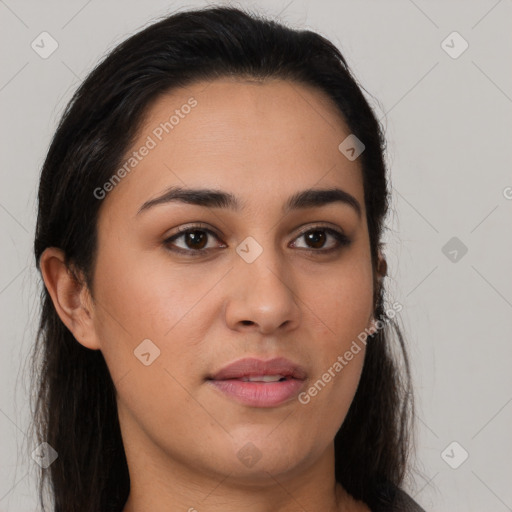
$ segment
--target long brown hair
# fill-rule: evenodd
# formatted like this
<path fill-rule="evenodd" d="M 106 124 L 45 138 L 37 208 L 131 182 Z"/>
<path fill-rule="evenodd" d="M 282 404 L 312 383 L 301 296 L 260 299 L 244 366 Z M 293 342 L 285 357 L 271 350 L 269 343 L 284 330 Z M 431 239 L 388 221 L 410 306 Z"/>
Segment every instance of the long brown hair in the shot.
<path fill-rule="evenodd" d="M 40 256 L 48 246 L 63 249 L 71 271 L 81 271 L 92 294 L 92 278 L 97 247 L 97 222 L 100 202 L 93 192 L 112 176 L 130 146 L 151 103 L 164 92 L 201 80 L 211 80 L 222 76 L 275 77 L 315 87 L 332 99 L 353 134 L 366 145 L 360 159 L 363 175 L 365 201 L 373 267 L 376 274 L 382 231 L 390 202 L 384 155 L 385 145 L 382 129 L 340 51 L 324 37 L 308 30 L 296 30 L 232 7 L 212 7 L 176 13 L 159 20 L 118 45 L 89 75 L 69 102 L 51 143 L 40 177 L 34 252 L 38 271 Z M 34 390 L 32 431 L 39 443 L 46 442 L 58 452 L 58 457 L 48 469 L 42 469 L 39 489 L 41 505 L 45 511 L 47 485 L 54 512 L 75 512 L 122 511 L 131 485 L 119 426 L 114 385 L 101 352 L 84 348 L 60 320 L 47 289 L 42 286 L 39 330 L 31 357 Z M 409 367 L 403 338 L 396 321 L 392 320 L 367 339 L 367 349 L 361 379 L 351 407 L 335 439 L 335 477 L 356 498 L 371 503 L 374 488 L 387 482 L 400 487 L 406 472 L 413 412 Z M 384 286 L 375 286 L 375 318 L 384 318 Z"/>

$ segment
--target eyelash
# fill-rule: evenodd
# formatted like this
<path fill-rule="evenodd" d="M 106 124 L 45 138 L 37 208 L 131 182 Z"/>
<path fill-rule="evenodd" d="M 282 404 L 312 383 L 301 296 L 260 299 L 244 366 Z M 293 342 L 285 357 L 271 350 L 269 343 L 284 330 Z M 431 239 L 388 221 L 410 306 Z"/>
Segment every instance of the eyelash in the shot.
<path fill-rule="evenodd" d="M 180 232 L 164 240 L 164 244 L 168 250 L 189 256 L 189 257 L 200 256 L 205 254 L 211 251 L 211 248 L 207 249 L 195 249 L 169 248 L 172 242 L 192 232 L 197 231 L 205 232 L 219 239 L 216 233 L 202 225 L 198 224 L 199 225 L 191 225 L 179 229 Z M 334 229 L 324 226 L 313 226 L 301 231 L 297 236 L 296 239 L 308 233 L 316 231 L 325 231 L 336 239 L 338 244 L 337 247 L 326 249 L 301 249 L 311 254 L 328 254 L 342 249 L 342 248 L 350 245 L 351 241 L 346 235 Z"/>

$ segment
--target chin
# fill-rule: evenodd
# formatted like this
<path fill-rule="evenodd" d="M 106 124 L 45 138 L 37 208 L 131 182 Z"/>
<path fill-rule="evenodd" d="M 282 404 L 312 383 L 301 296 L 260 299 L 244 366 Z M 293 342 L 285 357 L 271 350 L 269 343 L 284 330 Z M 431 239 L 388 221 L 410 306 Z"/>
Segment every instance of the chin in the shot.
<path fill-rule="evenodd" d="M 302 454 L 297 453 L 296 446 L 304 449 L 299 440 L 293 442 L 289 438 L 283 439 L 275 438 L 271 440 L 268 438 L 270 430 L 266 431 L 256 439 L 248 436 L 236 443 L 235 456 L 231 464 L 232 477 L 239 481 L 256 484 L 267 483 L 275 477 L 295 472 L 299 466 L 303 465 L 308 456 L 306 453 Z"/>

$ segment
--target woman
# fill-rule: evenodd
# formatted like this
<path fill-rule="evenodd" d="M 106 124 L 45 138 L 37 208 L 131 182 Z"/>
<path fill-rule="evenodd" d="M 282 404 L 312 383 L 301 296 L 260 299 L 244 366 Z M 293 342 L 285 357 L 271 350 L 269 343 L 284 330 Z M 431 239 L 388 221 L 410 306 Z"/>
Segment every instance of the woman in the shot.
<path fill-rule="evenodd" d="M 413 411 L 407 355 L 394 317 L 401 308 L 399 301 L 385 306 L 383 280 L 387 270 L 380 239 L 389 202 L 380 126 L 339 51 L 325 38 L 308 31 L 296 31 L 232 8 L 217 7 L 178 13 L 153 24 L 119 45 L 86 79 L 72 98 L 54 137 L 41 174 L 34 256 L 44 281 L 40 330 L 34 353 L 34 371 L 39 391 L 35 404 L 34 427 L 45 461 L 39 493 L 43 504 L 45 482 L 50 484 L 53 511 L 169 511 L 422 510 L 400 487 L 406 473 Z M 405 366 L 392 357 L 394 332 Z"/>

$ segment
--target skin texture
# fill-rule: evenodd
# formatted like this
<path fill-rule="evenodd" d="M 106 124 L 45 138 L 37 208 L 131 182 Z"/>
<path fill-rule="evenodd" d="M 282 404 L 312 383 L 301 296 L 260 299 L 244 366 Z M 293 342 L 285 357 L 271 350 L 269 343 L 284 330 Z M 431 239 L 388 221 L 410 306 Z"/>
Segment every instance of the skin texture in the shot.
<path fill-rule="evenodd" d="M 350 497 L 334 479 L 334 436 L 342 424 L 357 389 L 364 357 L 364 348 L 305 406 L 295 399 L 274 408 L 257 408 L 237 403 L 206 383 L 205 378 L 235 360 L 250 356 L 266 359 L 283 355 L 306 368 L 305 391 L 347 351 L 359 333 L 372 326 L 373 278 L 360 163 L 346 159 L 337 146 L 351 133 L 329 100 L 315 89 L 280 80 L 253 81 L 238 79 L 225 79 L 193 85 L 161 96 L 150 108 L 130 153 L 140 148 L 150 135 L 158 143 L 103 200 L 98 225 L 98 252 L 94 275 L 94 296 L 66 271 L 62 252 L 54 248 L 47 249 L 40 260 L 44 278 L 60 317 L 80 344 L 103 353 L 116 387 L 120 422 L 130 474 L 131 492 L 124 512 L 154 511 L 263 512 L 370 510 Z M 240 211 L 178 203 L 159 204 L 136 215 L 142 204 L 162 194 L 170 185 L 224 190 L 237 196 L 244 206 Z M 304 189 L 338 187 L 355 197 L 363 209 L 360 218 L 351 206 L 339 202 L 282 214 L 282 208 L 289 196 Z M 341 230 L 352 242 L 324 255 L 321 250 L 339 246 L 337 240 L 325 230 L 325 244 L 312 245 L 299 229 L 319 227 Z M 198 104 L 159 140 L 151 133 L 192 97 Z M 185 236 L 168 243 L 164 242 L 181 227 L 201 223 L 212 232 L 201 245 Z M 250 235 L 264 250 L 250 265 L 236 252 L 236 247 Z M 133 353 L 146 338 L 159 348 L 161 354 L 147 367 Z M 261 458 L 249 468 L 236 454 L 250 441 Z M 208 255 L 193 255 L 196 247 L 209 247 Z M 188 251 L 191 256 L 171 251 L 172 247 Z"/>

